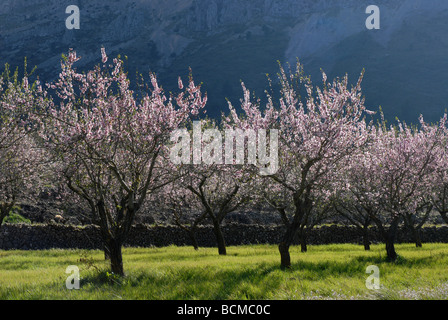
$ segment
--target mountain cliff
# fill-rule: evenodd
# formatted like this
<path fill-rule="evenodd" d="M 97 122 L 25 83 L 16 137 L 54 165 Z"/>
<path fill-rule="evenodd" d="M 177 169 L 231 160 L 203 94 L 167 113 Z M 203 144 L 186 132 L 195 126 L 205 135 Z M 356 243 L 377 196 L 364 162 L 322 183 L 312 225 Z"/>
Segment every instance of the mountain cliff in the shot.
<path fill-rule="evenodd" d="M 277 61 L 294 63 L 298 57 L 316 84 L 320 81 L 320 68 L 324 70 L 330 78 L 348 73 L 354 83 L 362 69 L 367 70 L 363 87 L 368 107 L 375 110 L 381 105 L 387 117 L 392 120 L 396 116 L 408 122 L 415 122 L 421 112 L 428 121 L 436 121 L 448 106 L 448 0 L 376 0 L 375 4 L 381 9 L 381 30 L 367 30 L 365 22 L 368 15 L 365 11 L 370 2 L 362 0 L 132 0 L 128 1 L 70 0 L 1 0 L 0 5 L 0 62 L 22 67 L 25 56 L 29 65 L 38 67 L 36 72 L 46 81 L 53 80 L 59 73 L 59 62 L 62 53 L 73 47 L 83 58 L 77 66 L 81 69 L 96 64 L 100 57 L 100 49 L 103 45 L 110 56 L 124 55 L 128 57 L 127 65 L 131 78 L 137 71 L 144 74 L 151 70 L 157 72 L 166 89 L 175 88 L 177 75 L 186 75 L 190 66 L 196 80 L 203 82 L 211 100 L 208 107 L 210 116 L 216 116 L 227 109 L 225 97 L 236 103 L 241 96 L 240 79 L 260 97 L 268 85 L 266 74 L 275 74 L 278 70 Z M 80 30 L 68 30 L 64 24 L 68 16 L 64 11 L 68 5 L 77 5 L 80 9 Z"/>

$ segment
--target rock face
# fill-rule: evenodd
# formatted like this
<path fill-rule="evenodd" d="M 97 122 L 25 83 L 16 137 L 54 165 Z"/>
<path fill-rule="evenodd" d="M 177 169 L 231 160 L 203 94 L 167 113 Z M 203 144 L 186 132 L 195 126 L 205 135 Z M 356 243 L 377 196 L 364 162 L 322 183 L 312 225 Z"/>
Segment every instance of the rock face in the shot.
<path fill-rule="evenodd" d="M 105 47 L 110 55 L 122 54 L 130 58 L 127 67 L 131 76 L 137 71 L 146 74 L 150 70 L 158 72 L 163 83 L 167 89 L 175 88 L 177 75 L 186 75 L 190 66 L 197 80 L 203 82 L 209 94 L 209 115 L 215 116 L 227 110 L 226 97 L 236 104 L 241 96 L 240 79 L 261 97 L 267 86 L 266 73 L 274 74 L 278 71 L 277 61 L 294 63 L 297 57 L 305 64 L 305 72 L 311 74 L 315 83 L 320 82 L 320 69 L 326 70 L 330 78 L 348 73 L 354 83 L 362 68 L 366 69 L 364 88 L 367 103 L 374 111 L 381 105 L 387 117 L 392 119 L 396 116 L 409 122 L 415 122 L 421 112 L 430 121 L 436 121 L 447 106 L 448 96 L 448 37 L 448 0 L 378 0 L 373 3 L 380 8 L 381 30 L 366 30 L 366 7 L 372 2 L 364 0 L 133 0 L 126 1 L 72 0 L 2 0 L 0 4 L 0 62 L 22 66 L 25 55 L 30 66 L 38 65 L 37 73 L 45 80 L 53 80 L 59 73 L 59 62 L 61 54 L 74 47 L 83 58 L 77 66 L 83 68 L 99 62 L 101 45 Z M 68 30 L 64 24 L 68 16 L 65 11 L 68 5 L 77 5 L 80 9 L 80 30 Z"/>

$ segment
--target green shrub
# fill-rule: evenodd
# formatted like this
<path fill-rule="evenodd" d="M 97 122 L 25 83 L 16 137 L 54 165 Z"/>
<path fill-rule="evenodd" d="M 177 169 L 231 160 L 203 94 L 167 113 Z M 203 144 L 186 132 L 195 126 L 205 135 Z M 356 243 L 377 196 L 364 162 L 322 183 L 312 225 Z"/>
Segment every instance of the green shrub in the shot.
<path fill-rule="evenodd" d="M 31 224 L 31 222 L 30 220 L 25 218 L 22 216 L 17 212 L 17 208 L 14 208 L 14 209 L 10 211 L 9 215 L 4 218 L 3 222 L 6 223 L 15 224 L 22 223 Z"/>

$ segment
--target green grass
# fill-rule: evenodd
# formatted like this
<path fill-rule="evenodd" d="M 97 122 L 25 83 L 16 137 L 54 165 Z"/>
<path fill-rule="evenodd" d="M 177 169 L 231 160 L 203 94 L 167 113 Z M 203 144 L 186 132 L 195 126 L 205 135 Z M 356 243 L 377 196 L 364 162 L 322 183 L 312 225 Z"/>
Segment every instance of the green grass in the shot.
<path fill-rule="evenodd" d="M 150 300 L 205 299 L 213 300 L 244 299 L 276 300 L 299 299 L 448 299 L 448 274 L 445 269 L 448 264 L 448 244 L 424 244 L 424 248 L 416 248 L 411 244 L 396 245 L 400 257 L 396 263 L 386 263 L 384 245 L 374 245 L 369 253 L 358 245 L 337 245 L 310 246 L 308 253 L 300 253 L 297 247 L 291 248 L 292 270 L 282 271 L 279 267 L 279 254 L 276 246 L 267 245 L 228 247 L 228 256 L 218 256 L 216 248 L 205 248 L 195 251 L 190 247 L 140 248 L 126 248 L 123 253 L 126 276 L 123 280 L 116 280 L 108 274 L 108 265 L 101 251 L 75 250 L 18 251 L 0 251 L 0 299 L 146 299 Z M 78 265 L 82 281 L 80 290 L 69 290 L 65 288 L 66 268 L 70 265 Z M 365 268 L 370 265 L 379 266 L 381 290 L 368 290 L 365 285 L 368 275 Z"/>

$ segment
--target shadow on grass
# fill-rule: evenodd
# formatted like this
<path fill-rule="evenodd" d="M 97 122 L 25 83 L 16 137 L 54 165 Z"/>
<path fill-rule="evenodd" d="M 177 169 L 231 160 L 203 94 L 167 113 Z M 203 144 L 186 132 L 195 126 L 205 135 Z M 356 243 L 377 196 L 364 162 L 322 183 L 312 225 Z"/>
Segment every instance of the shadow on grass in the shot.
<path fill-rule="evenodd" d="M 289 270 L 281 270 L 280 265 L 274 262 L 229 269 L 209 266 L 193 268 L 183 267 L 129 272 L 124 278 L 117 277 L 106 270 L 98 270 L 90 272 L 81 281 L 81 287 L 87 285 L 93 289 L 107 290 L 111 289 L 128 291 L 133 297 L 137 291 L 138 299 L 168 299 L 172 300 L 209 299 L 214 300 L 239 299 L 264 299 L 269 298 L 269 292 L 274 292 L 283 286 L 285 282 L 303 279 L 314 281 L 324 281 L 330 278 L 343 277 L 364 279 L 367 265 L 380 265 L 388 263 L 384 257 L 361 257 L 357 256 L 342 262 L 329 261 L 312 262 L 303 260 L 295 262 Z M 431 257 L 406 259 L 400 257 L 394 264 L 408 269 L 418 264 L 423 265 L 434 262 Z M 133 295 L 130 291 L 135 291 Z"/>
<path fill-rule="evenodd" d="M 274 272 L 281 271 L 279 267 L 273 264 L 261 264 L 256 266 L 248 268 L 225 270 L 207 267 L 203 268 L 168 268 L 164 270 L 130 271 L 124 278 L 117 277 L 106 270 L 97 270 L 89 272 L 81 280 L 81 287 L 91 290 L 116 290 L 129 293 L 133 296 L 137 295 L 139 299 L 155 299 L 184 300 L 201 299 L 222 300 L 231 298 L 242 299 L 262 299 L 267 291 L 274 290 L 282 284 L 282 272 L 277 276 L 272 276 Z"/>
<path fill-rule="evenodd" d="M 271 298 L 270 294 L 280 289 L 289 281 L 301 280 L 318 281 L 341 277 L 365 280 L 367 266 L 371 265 L 396 266 L 405 270 L 418 266 L 422 267 L 435 265 L 447 260 L 448 253 L 436 253 L 428 256 L 418 257 L 401 256 L 394 262 L 387 262 L 385 254 L 373 254 L 368 256 L 354 256 L 341 261 L 328 260 L 310 261 L 305 257 L 293 263 L 291 269 L 281 270 L 278 261 L 267 262 L 242 265 L 221 265 L 173 266 L 162 268 L 151 268 L 135 271 L 130 271 L 125 278 L 116 277 L 103 268 L 88 273 L 81 281 L 82 286 L 86 285 L 93 290 L 117 290 L 134 299 L 163 299 L 176 300 L 209 299 L 214 300 L 239 299 L 247 299 L 254 300 Z"/>
<path fill-rule="evenodd" d="M 440 253 L 436 255 L 425 257 L 406 257 L 399 255 L 395 261 L 388 261 L 386 256 L 359 256 L 348 259 L 342 262 L 336 262 L 331 260 L 318 262 L 312 262 L 304 260 L 298 261 L 292 265 L 291 271 L 300 273 L 309 280 L 318 279 L 322 280 L 331 277 L 339 276 L 346 277 L 364 277 L 368 265 L 375 265 L 379 266 L 383 265 L 392 266 L 398 266 L 401 268 L 411 269 L 417 266 L 422 267 L 426 266 L 429 267 L 435 264 L 440 264 L 442 260 L 448 256 L 447 254 Z"/>
<path fill-rule="evenodd" d="M 393 261 L 388 260 L 387 257 L 379 256 L 375 257 L 371 256 L 359 256 L 353 259 L 361 263 L 380 264 L 386 263 L 387 264 L 401 266 L 410 268 L 417 266 L 429 266 L 440 263 L 448 257 L 448 253 L 441 252 L 436 254 L 431 254 L 430 256 L 422 257 L 406 257 L 403 255 L 398 254 L 397 260 Z"/>
<path fill-rule="evenodd" d="M 284 273 L 277 264 L 270 263 L 272 264 L 263 264 L 250 268 L 246 268 L 238 270 L 227 270 L 216 273 L 216 279 L 220 282 L 215 293 L 211 298 L 216 300 L 227 299 L 265 299 L 265 292 L 271 292 L 280 287 L 284 281 Z"/>

